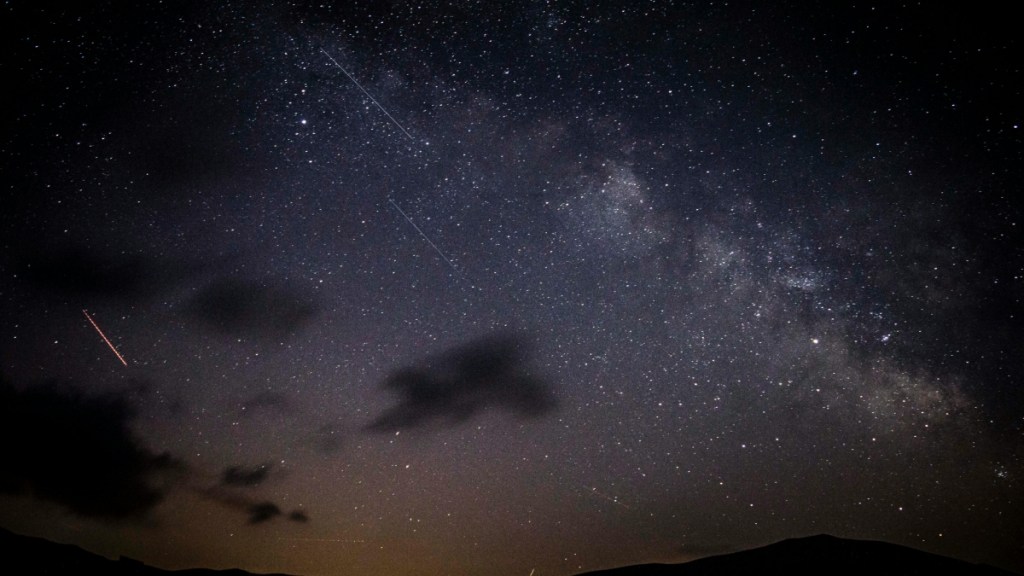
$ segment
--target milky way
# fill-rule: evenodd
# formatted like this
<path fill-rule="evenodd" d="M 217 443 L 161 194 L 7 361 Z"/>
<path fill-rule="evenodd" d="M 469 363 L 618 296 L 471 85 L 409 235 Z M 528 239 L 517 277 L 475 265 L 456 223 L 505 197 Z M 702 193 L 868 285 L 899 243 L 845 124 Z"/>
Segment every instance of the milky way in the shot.
<path fill-rule="evenodd" d="M 683 560 L 815 533 L 884 540 L 1022 571 L 1022 350 L 1021 138 L 1019 42 L 1009 13 L 976 15 L 923 7 L 583 2 L 491 3 L 181 3 L 171 7 L 108 2 L 66 9 L 13 3 L 2 10 L 13 27 L 0 60 L 9 89 L 1 141 L 4 200 L 0 216 L 0 371 L 5 453 L 12 455 L 0 476 L 0 524 L 7 528 L 169 568 L 201 566 L 305 574 L 568 574 L 630 563 Z M 99 340 L 82 310 L 99 319 L 110 342 Z M 102 480 L 113 477 L 127 492 L 119 499 Z"/>

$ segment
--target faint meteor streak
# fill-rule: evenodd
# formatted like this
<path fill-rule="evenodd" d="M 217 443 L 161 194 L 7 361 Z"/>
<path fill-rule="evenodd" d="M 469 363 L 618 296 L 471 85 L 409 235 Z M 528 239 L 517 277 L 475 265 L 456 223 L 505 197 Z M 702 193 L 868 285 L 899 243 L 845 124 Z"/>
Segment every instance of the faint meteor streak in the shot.
<path fill-rule="evenodd" d="M 415 223 L 394 201 L 395 200 L 389 198 L 389 201 L 398 211 L 416 230 L 421 236 L 454 271 L 461 277 L 462 273 L 444 254 Z"/>
<path fill-rule="evenodd" d="M 601 492 L 595 487 L 590 487 L 591 493 L 601 498 L 613 503 L 626 509 L 631 510 L 629 506 L 615 498 L 607 495 Z"/>
<path fill-rule="evenodd" d="M 279 537 L 278 541 L 290 541 L 313 542 L 349 543 L 366 543 L 366 540 L 349 540 L 343 539 L 321 538 L 307 538 L 285 537 Z"/>
<path fill-rule="evenodd" d="M 380 102 L 365 88 L 343 67 L 338 62 L 328 51 L 321 47 L 321 52 L 330 59 L 332 64 L 338 68 L 352 83 L 368 97 L 380 111 L 384 113 L 388 118 L 402 133 L 407 135 L 411 140 L 416 141 L 416 138 L 405 128 L 395 120 L 393 116 L 381 106 Z M 466 278 L 449 257 L 445 256 L 441 250 L 418 226 L 409 215 L 396 204 L 394 200 L 388 198 L 388 200 L 398 213 L 409 222 L 430 246 L 444 261 L 459 277 L 465 280 Z"/>
<path fill-rule="evenodd" d="M 128 366 L 127 362 L 105 335 L 97 324 L 84 308 L 82 312 L 108 346 L 121 362 L 124 366 Z"/>
<path fill-rule="evenodd" d="M 325 50 L 321 47 L 321 52 L 338 68 L 377 106 L 391 121 L 395 125 L 408 137 L 415 142 L 415 138 L 407 131 L 403 127 L 368 91 L 363 88 L 361 84 L 350 74 Z"/>

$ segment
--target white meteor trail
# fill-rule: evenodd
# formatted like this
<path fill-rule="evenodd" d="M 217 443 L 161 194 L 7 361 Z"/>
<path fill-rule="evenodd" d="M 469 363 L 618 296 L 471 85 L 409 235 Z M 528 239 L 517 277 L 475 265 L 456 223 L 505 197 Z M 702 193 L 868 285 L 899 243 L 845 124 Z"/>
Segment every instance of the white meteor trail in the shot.
<path fill-rule="evenodd" d="M 321 47 L 321 52 L 338 68 L 365 94 L 391 121 L 397 127 L 409 138 L 415 142 L 415 138 L 407 131 L 404 128 L 371 94 L 361 86 L 357 80 L 350 74 L 325 50 Z"/>
<path fill-rule="evenodd" d="M 82 312 L 104 341 L 126 368 L 128 365 L 124 358 L 117 350 L 90 315 L 88 313 L 84 308 Z"/>
<path fill-rule="evenodd" d="M 624 503 L 619 501 L 617 498 L 607 495 L 600 491 L 595 487 L 588 487 L 591 493 L 601 498 L 626 509 L 631 510 L 629 506 Z"/>
<path fill-rule="evenodd" d="M 344 543 L 366 543 L 366 540 L 354 539 L 315 538 L 278 537 L 278 541 L 317 542 Z"/>
<path fill-rule="evenodd" d="M 462 273 L 445 255 L 416 224 L 394 201 L 395 200 L 389 198 L 389 201 L 395 208 L 416 230 L 421 236 L 453 270 L 461 277 Z"/>

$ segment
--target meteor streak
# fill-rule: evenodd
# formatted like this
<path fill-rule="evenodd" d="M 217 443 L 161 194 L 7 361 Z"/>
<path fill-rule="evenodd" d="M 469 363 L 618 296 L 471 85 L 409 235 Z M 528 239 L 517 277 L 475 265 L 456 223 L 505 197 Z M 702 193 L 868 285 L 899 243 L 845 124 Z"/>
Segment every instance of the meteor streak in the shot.
<path fill-rule="evenodd" d="M 619 501 L 617 498 L 609 496 L 600 491 L 595 487 L 591 487 L 590 490 L 591 493 L 603 499 L 613 503 L 626 509 L 631 510 L 629 506 L 624 503 Z"/>
<path fill-rule="evenodd" d="M 321 52 L 359 88 L 370 101 L 386 115 L 388 119 L 406 135 L 410 140 L 417 141 L 383 106 L 334 58 L 325 49 L 321 48 Z M 465 280 L 466 278 L 459 269 L 453 263 L 423 231 L 397 204 L 393 199 L 389 198 L 388 201 L 406 220 L 458 276 Z"/>
<path fill-rule="evenodd" d="M 395 200 L 389 198 L 389 201 L 398 211 L 416 230 L 421 236 L 454 271 L 461 277 L 463 275 L 460 271 L 413 221 L 394 201 Z"/>
<path fill-rule="evenodd" d="M 129 366 L 125 360 L 106 336 L 97 324 L 84 308 L 82 312 L 104 341 L 121 362 L 125 367 Z"/>
<path fill-rule="evenodd" d="M 395 125 L 410 139 L 415 141 L 415 138 L 407 131 L 398 122 L 368 91 L 364 89 L 354 77 L 350 74 L 325 50 L 321 47 L 321 52 L 338 68 L 377 106 L 391 121 Z"/>
<path fill-rule="evenodd" d="M 279 537 L 278 541 L 290 541 L 313 542 L 351 543 L 366 543 L 366 540 L 353 539 L 353 540 L 327 538 L 306 538 L 284 537 Z"/>

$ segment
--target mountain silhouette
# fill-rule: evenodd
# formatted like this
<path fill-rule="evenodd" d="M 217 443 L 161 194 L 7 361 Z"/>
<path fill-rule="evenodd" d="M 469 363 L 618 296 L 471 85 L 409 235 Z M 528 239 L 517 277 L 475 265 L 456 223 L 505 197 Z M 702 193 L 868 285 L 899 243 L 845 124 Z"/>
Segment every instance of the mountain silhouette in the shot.
<path fill-rule="evenodd" d="M 256 576 L 240 569 L 216 570 L 199 568 L 171 571 L 149 566 L 139 561 L 123 557 L 118 560 L 112 560 L 84 550 L 74 545 L 56 543 L 45 539 L 19 535 L 0 527 L 0 555 L 3 573 L 15 576 L 70 576 L 100 574 L 110 576 Z M 281 574 L 268 574 L 259 576 L 288 576 Z"/>
<path fill-rule="evenodd" d="M 827 574 L 831 576 L 930 576 L 938 574 L 945 576 L 1020 576 L 1015 573 L 985 565 L 975 564 L 884 542 L 844 539 L 826 535 L 786 540 L 760 548 L 704 558 L 681 564 L 646 564 L 589 572 L 577 576 L 738 576 L 770 574 L 797 576 Z M 216 570 L 199 568 L 171 571 L 149 566 L 128 558 L 111 560 L 73 545 L 55 543 L 44 539 L 19 535 L 0 528 L 0 555 L 3 559 L 4 573 L 16 576 L 74 576 L 80 574 L 103 574 L 107 576 L 256 576 L 240 569 Z M 286 576 L 281 573 L 261 576 Z"/>
<path fill-rule="evenodd" d="M 929 553 L 907 547 L 876 541 L 844 539 L 827 535 L 819 535 L 786 540 L 763 547 L 734 553 L 708 557 L 681 564 L 644 564 L 584 573 L 578 576 L 737 576 L 771 574 L 782 574 L 786 576 L 815 576 L 826 574 L 833 576 L 930 576 L 938 574 L 945 576 L 1016 576 L 1012 572 Z"/>

